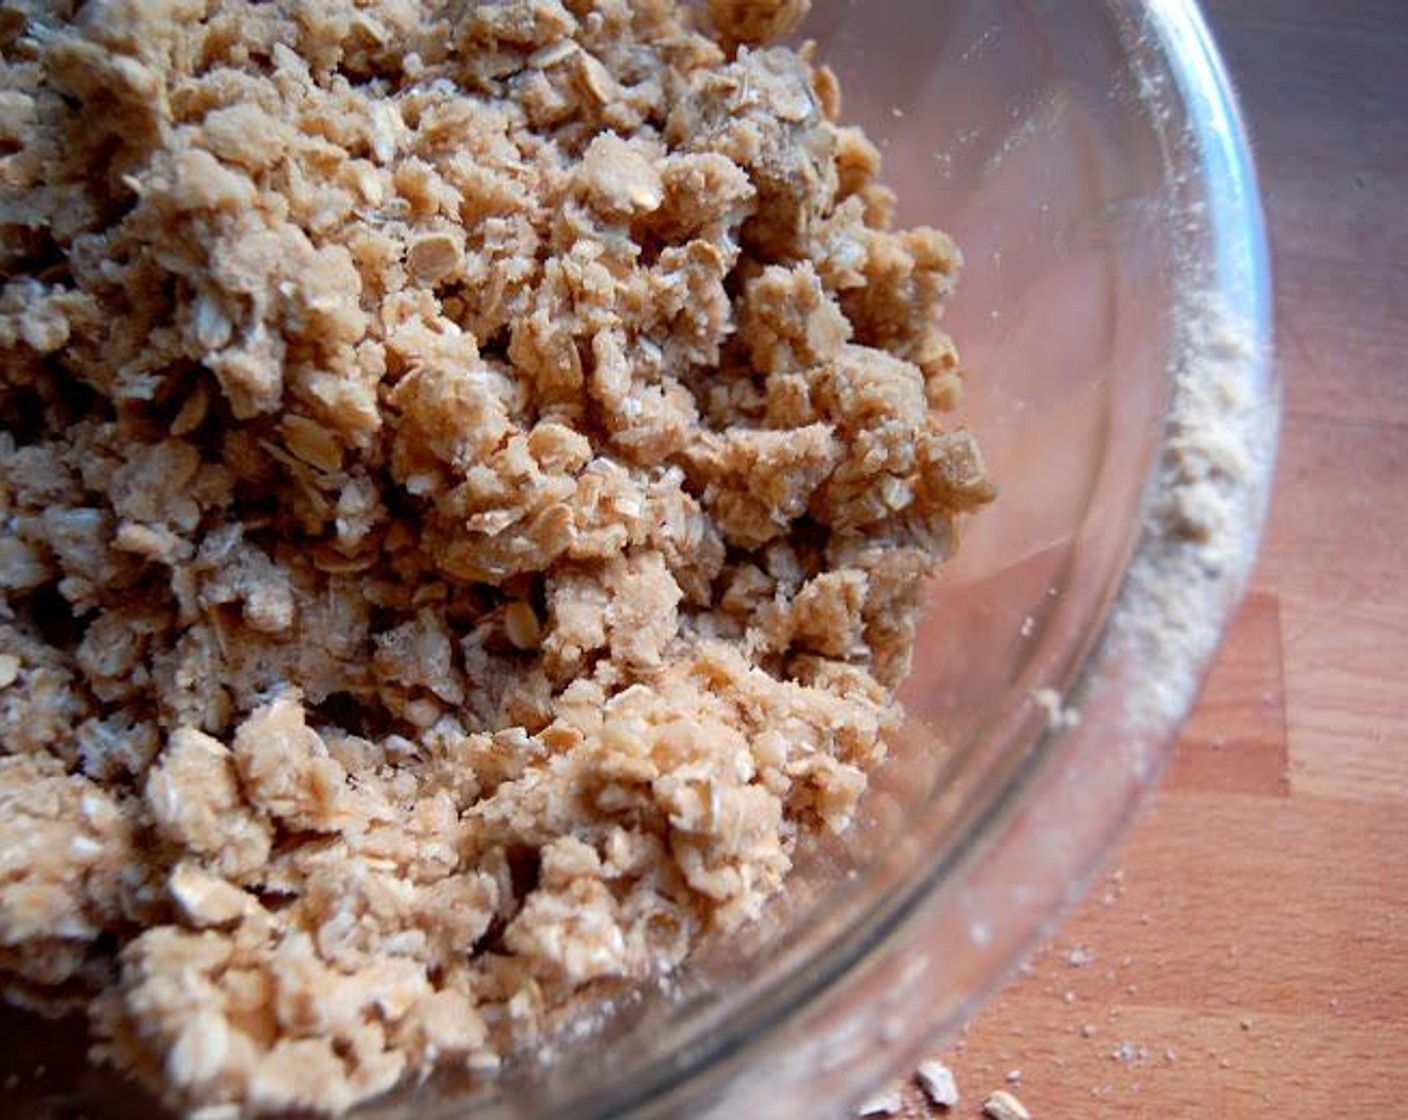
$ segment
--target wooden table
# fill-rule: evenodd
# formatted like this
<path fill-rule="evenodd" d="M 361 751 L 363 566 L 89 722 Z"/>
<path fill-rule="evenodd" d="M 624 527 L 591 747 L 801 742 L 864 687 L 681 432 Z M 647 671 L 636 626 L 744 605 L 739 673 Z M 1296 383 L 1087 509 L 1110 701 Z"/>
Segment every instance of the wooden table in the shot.
<path fill-rule="evenodd" d="M 1408 33 L 1408 4 L 1400 0 L 1215 0 L 1205 5 L 1242 96 L 1259 157 L 1277 266 L 1278 349 L 1287 400 L 1278 479 L 1266 542 L 1254 585 L 1165 781 L 1085 902 L 946 1053 L 965 1099 L 953 1115 L 978 1115 L 987 1092 L 1005 1087 L 1021 1098 L 1037 1120 L 1189 1120 L 1254 1117 L 1408 1117 Z M 904 1115 L 929 1116 L 910 1086 Z"/>

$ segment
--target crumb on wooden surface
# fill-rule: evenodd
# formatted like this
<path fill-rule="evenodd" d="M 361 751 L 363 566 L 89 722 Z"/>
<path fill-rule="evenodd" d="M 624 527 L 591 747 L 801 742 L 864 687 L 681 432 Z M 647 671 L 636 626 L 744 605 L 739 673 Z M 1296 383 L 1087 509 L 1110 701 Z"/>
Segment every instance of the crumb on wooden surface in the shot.
<path fill-rule="evenodd" d="M 954 1108 L 960 1101 L 960 1095 L 954 1074 L 948 1066 L 938 1060 L 931 1060 L 921 1063 L 916 1072 L 916 1078 L 921 1088 L 931 1103 L 940 1108 Z"/>
<path fill-rule="evenodd" d="M 992 1120 L 1031 1120 L 1031 1114 L 1020 1099 L 1006 1090 L 996 1090 L 987 1097 L 983 1106 L 984 1114 Z"/>

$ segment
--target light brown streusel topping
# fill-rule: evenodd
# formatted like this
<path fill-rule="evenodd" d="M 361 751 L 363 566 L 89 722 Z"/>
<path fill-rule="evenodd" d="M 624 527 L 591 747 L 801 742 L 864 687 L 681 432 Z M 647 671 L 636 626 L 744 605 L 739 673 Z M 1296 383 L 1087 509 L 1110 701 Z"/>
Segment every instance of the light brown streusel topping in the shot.
<path fill-rule="evenodd" d="M 224 0 L 32 0 L 0 13 L 0 984 L 38 1007 L 87 1007 L 102 1056 L 141 1075 L 176 1105 L 339 1111 L 444 1062 L 484 1069 L 551 1030 L 603 984 L 638 983 L 676 967 L 700 937 L 758 916 L 808 832 L 844 829 L 883 746 L 914 631 L 919 581 L 951 548 L 955 518 L 991 496 L 975 442 L 935 418 L 957 396 L 958 358 L 936 321 L 960 267 L 957 248 L 936 229 L 893 230 L 876 148 L 837 120 L 837 82 L 803 52 L 767 46 L 805 14 L 806 0 L 715 0 L 696 11 L 670 0 Z"/>

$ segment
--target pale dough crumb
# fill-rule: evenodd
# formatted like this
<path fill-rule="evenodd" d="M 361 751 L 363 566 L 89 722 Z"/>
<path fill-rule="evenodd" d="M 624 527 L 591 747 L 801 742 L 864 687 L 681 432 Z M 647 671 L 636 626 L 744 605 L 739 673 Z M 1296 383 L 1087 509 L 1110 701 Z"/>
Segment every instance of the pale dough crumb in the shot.
<path fill-rule="evenodd" d="M 799 845 L 847 826 L 898 716 L 891 693 L 908 669 L 922 579 L 949 553 L 958 519 L 993 496 L 977 442 L 942 420 L 962 381 L 955 348 L 937 324 L 962 262 L 950 238 L 931 228 L 892 229 L 875 146 L 838 122 L 835 76 L 775 42 L 806 15 L 806 0 L 403 2 L 54 3 L 21 4 L 0 28 L 0 517 L 0 988 L 26 1006 L 87 1011 L 98 1055 L 156 1088 L 172 1106 L 208 1118 L 295 1109 L 334 1114 L 445 1065 L 483 1073 L 590 1013 L 604 986 L 643 984 L 681 965 L 699 940 L 753 919 L 784 886 Z"/>
<path fill-rule="evenodd" d="M 1015 1095 L 1005 1090 L 997 1090 L 989 1095 L 983 1106 L 984 1114 L 992 1120 L 1031 1120 L 1031 1113 Z"/>
<path fill-rule="evenodd" d="M 1142 1063 L 1148 1059 L 1148 1051 L 1146 1047 L 1137 1045 L 1129 1041 L 1123 1041 L 1110 1052 L 1110 1058 L 1123 1064 L 1129 1064 Z"/>
<path fill-rule="evenodd" d="M 1032 692 L 1032 699 L 1040 709 L 1046 721 L 1048 728 L 1054 731 L 1068 730 L 1078 726 L 1080 722 L 1080 714 L 1078 710 L 1067 705 L 1063 696 L 1052 688 L 1040 688 Z"/>
<path fill-rule="evenodd" d="M 941 1108 L 951 1109 L 959 1104 L 960 1096 L 954 1075 L 947 1066 L 935 1059 L 920 1064 L 916 1072 L 917 1079 L 925 1094 L 934 1105 Z"/>

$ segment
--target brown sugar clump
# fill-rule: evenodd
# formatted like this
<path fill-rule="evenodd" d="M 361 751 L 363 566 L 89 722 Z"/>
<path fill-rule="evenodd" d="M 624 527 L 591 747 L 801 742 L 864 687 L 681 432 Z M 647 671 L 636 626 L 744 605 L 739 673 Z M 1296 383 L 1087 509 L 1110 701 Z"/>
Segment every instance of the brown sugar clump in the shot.
<path fill-rule="evenodd" d="M 937 230 L 891 230 L 875 147 L 835 121 L 835 79 L 776 41 L 806 12 L 806 2 L 506 2 L 146 4 L 25 4 L 0 31 L 0 983 L 11 998 L 45 1008 L 86 1006 L 101 1056 L 140 1075 L 178 1106 L 340 1111 L 445 1062 L 481 1068 L 555 1029 L 597 981 L 642 982 L 678 966 L 701 936 L 752 919 L 785 883 L 798 843 L 847 825 L 896 716 L 890 693 L 907 668 L 920 579 L 946 556 L 955 519 L 991 496 L 976 443 L 930 411 L 954 399 L 959 367 L 936 320 L 960 269 L 957 249 Z"/>

